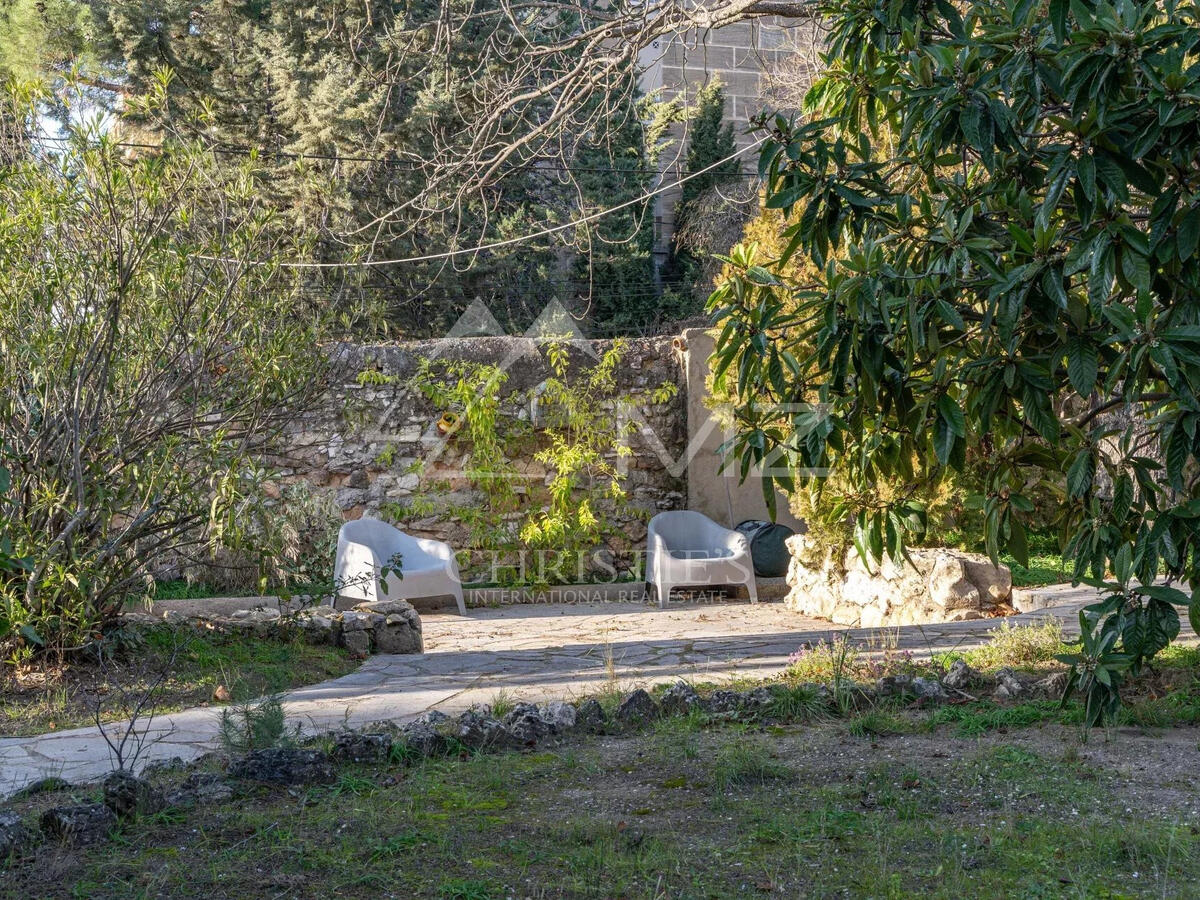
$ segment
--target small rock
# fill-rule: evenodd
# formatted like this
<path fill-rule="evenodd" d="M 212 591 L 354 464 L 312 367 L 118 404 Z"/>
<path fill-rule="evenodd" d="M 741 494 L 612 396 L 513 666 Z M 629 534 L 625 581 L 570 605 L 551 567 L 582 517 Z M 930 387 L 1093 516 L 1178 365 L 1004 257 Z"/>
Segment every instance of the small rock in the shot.
<path fill-rule="evenodd" d="M 102 788 L 104 803 L 117 817 L 122 818 L 143 815 L 151 815 L 162 810 L 166 804 L 162 791 L 148 782 L 126 771 L 115 771 L 104 780 Z"/>
<path fill-rule="evenodd" d="M 41 817 L 40 824 L 41 831 L 48 837 L 76 844 L 94 843 L 107 838 L 108 834 L 117 824 L 116 816 L 104 803 L 91 803 L 82 805 L 58 807 L 46 810 Z"/>
<path fill-rule="evenodd" d="M 453 737 L 465 746 L 473 750 L 494 749 L 510 746 L 518 743 L 501 722 L 493 717 L 470 709 L 458 717 L 451 733 Z"/>
<path fill-rule="evenodd" d="M 352 611 L 342 612 L 341 621 L 341 626 L 343 633 L 368 630 L 371 626 L 371 618 L 369 614 L 361 612 Z"/>
<path fill-rule="evenodd" d="M 339 640 L 340 644 L 357 657 L 364 657 L 369 655 L 371 643 L 370 633 L 364 630 L 342 632 Z"/>
<path fill-rule="evenodd" d="M 899 674 L 897 675 L 889 675 L 879 678 L 876 684 L 876 694 L 881 697 L 895 697 L 904 696 L 911 692 L 913 679 L 911 675 Z"/>
<path fill-rule="evenodd" d="M 376 653 L 413 654 L 423 652 L 422 626 L 419 614 L 407 601 L 397 599 L 371 602 L 359 604 L 354 609 L 367 614 L 380 617 L 374 622 L 373 631 Z"/>
<path fill-rule="evenodd" d="M 600 703 L 594 699 L 587 699 L 576 708 L 576 726 L 587 733 L 596 734 L 602 733 L 606 730 L 608 723 L 608 717 Z"/>
<path fill-rule="evenodd" d="M 568 703 L 561 701 L 552 701 L 539 707 L 540 716 L 550 728 L 551 732 L 555 734 L 562 734 L 575 728 L 577 720 L 577 712 L 575 707 Z"/>
<path fill-rule="evenodd" d="M 993 699 L 1004 700 L 1015 700 L 1024 696 L 1028 692 L 1025 686 L 1009 668 L 1001 668 L 996 674 L 997 687 L 993 695 Z"/>
<path fill-rule="evenodd" d="M 617 710 L 616 719 L 626 726 L 641 726 L 658 717 L 660 711 L 658 706 L 646 691 L 642 689 L 637 689 L 624 698 Z"/>
<path fill-rule="evenodd" d="M 707 711 L 714 713 L 732 713 L 738 711 L 742 702 L 742 695 L 736 692 L 722 689 L 712 691 L 704 701 L 704 705 Z"/>
<path fill-rule="evenodd" d="M 11 856 L 18 854 L 31 842 L 32 836 L 23 824 L 20 816 L 10 811 L 0 810 L 0 865 Z"/>
<path fill-rule="evenodd" d="M 177 807 L 212 804 L 229 801 L 232 797 L 233 791 L 229 784 L 217 773 L 196 772 L 189 775 L 178 789 L 167 796 L 168 805 Z"/>
<path fill-rule="evenodd" d="M 440 730 L 449 720 L 448 715 L 436 710 L 430 710 L 401 727 L 401 740 L 405 749 L 410 755 L 422 758 L 443 755 L 448 749 L 447 739 Z"/>
<path fill-rule="evenodd" d="M 960 691 L 965 689 L 975 677 L 975 673 L 963 659 L 957 659 L 951 665 L 942 680 L 943 685 L 947 688 Z"/>
<path fill-rule="evenodd" d="M 1038 681 L 1033 685 L 1036 690 L 1051 699 L 1059 699 L 1064 695 L 1069 679 L 1069 672 L 1061 671 L 1053 673 Z"/>
<path fill-rule="evenodd" d="M 320 751 L 288 748 L 267 748 L 253 751 L 232 764 L 229 770 L 230 777 L 250 780 L 289 785 L 297 785 L 332 782 L 336 776 L 328 756 Z"/>
<path fill-rule="evenodd" d="M 740 708 L 746 712 L 757 715 L 766 713 L 774 703 L 776 698 L 773 690 L 768 685 L 742 692 Z"/>
<path fill-rule="evenodd" d="M 383 762 L 387 760 L 391 751 L 393 739 L 390 733 L 375 733 L 341 732 L 335 736 L 332 757 L 336 760 L 358 763 Z"/>
<path fill-rule="evenodd" d="M 531 704 L 519 703 L 514 708 L 505 718 L 503 722 L 504 726 L 518 743 L 527 746 L 531 746 L 551 732 L 551 726 L 542 717 L 537 707 Z"/>
<path fill-rule="evenodd" d="M 678 681 L 663 694 L 660 700 L 660 707 L 664 715 L 686 715 L 701 708 L 701 701 L 699 695 L 691 685 L 683 681 Z"/>
<path fill-rule="evenodd" d="M 919 701 L 934 703 L 941 703 L 948 699 L 948 695 L 942 684 L 938 680 L 931 678 L 917 677 L 912 679 L 910 686 L 913 696 Z"/>

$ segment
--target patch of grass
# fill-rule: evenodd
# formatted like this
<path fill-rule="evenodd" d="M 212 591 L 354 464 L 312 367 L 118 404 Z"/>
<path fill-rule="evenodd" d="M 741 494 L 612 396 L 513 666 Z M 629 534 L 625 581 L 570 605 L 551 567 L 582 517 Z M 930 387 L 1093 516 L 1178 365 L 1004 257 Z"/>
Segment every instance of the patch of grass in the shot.
<path fill-rule="evenodd" d="M 899 736 L 882 748 L 846 741 L 840 725 L 820 724 L 771 737 L 715 722 L 689 734 L 701 751 L 693 760 L 658 760 L 650 748 L 659 731 L 585 740 L 553 752 L 430 761 L 407 769 L 403 779 L 382 779 L 372 766 L 346 767 L 346 792 L 257 788 L 252 801 L 197 808 L 180 817 L 149 817 L 122 825 L 119 842 L 62 851 L 52 847 L 0 874 L 5 891 L 15 896 L 112 898 L 145 897 L 205 898 L 394 896 L 424 900 L 451 898 L 623 898 L 801 896 L 1002 898 L 1191 896 L 1200 880 L 1200 844 L 1181 808 L 1145 796 L 1145 783 L 1121 774 L 1140 758 L 1119 741 L 1090 744 L 1085 761 L 1037 732 L 985 736 L 956 752 L 926 735 Z M 717 797 L 711 788 L 718 765 L 728 790 Z"/>
<path fill-rule="evenodd" d="M 829 713 L 828 696 L 817 687 L 810 684 L 781 684 L 774 689 L 772 701 L 767 711 L 767 715 L 772 718 L 803 722 L 819 720 L 827 717 Z"/>
<path fill-rule="evenodd" d="M 713 764 L 713 781 L 716 788 L 723 792 L 735 787 L 755 786 L 778 780 L 789 780 L 794 776 L 792 770 L 778 761 L 763 743 L 754 741 L 740 741 L 720 747 Z"/>
<path fill-rule="evenodd" d="M 973 668 L 986 671 L 1006 667 L 1029 669 L 1056 662 L 1055 655 L 1070 652 L 1070 647 L 1064 639 L 1061 621 L 1052 617 L 1048 617 L 1040 622 L 1026 625 L 1014 625 L 1006 620 L 990 632 L 988 643 L 963 653 L 938 657 L 939 662 L 948 665 L 954 658 L 961 657 Z"/>
<path fill-rule="evenodd" d="M 892 709 L 882 706 L 877 706 L 858 713 L 849 719 L 846 725 L 847 732 L 856 737 L 882 736 L 908 734 L 913 733 L 916 729 L 914 722 L 909 718 Z"/>
<path fill-rule="evenodd" d="M 82 661 L 61 669 L 22 673 L 0 667 L 0 736 L 38 734 L 92 723 L 96 702 L 118 682 L 135 691 L 143 687 L 148 671 L 154 672 L 167 661 L 176 640 L 180 641 L 173 668 L 165 684 L 157 711 L 162 713 L 212 702 L 218 685 L 227 689 L 234 702 L 245 701 L 347 674 L 359 665 L 342 648 L 308 643 L 302 638 L 263 638 L 186 629 L 153 628 L 145 630 L 146 646 L 138 655 L 111 664 L 103 671 Z M 119 714 L 102 709 L 102 720 L 111 720 Z"/>
<path fill-rule="evenodd" d="M 1036 587 L 1067 582 L 1071 580 L 1071 570 L 1060 554 L 1039 554 L 1030 556 L 1028 567 L 1023 566 L 1008 554 L 1002 554 L 1001 561 L 1011 569 L 1013 587 Z"/>
<path fill-rule="evenodd" d="M 931 729 L 946 725 L 954 725 L 959 736 L 972 737 L 992 731 L 1027 727 L 1049 721 L 1061 721 L 1063 717 L 1059 701 L 1037 700 L 1006 706 L 987 701 L 979 701 L 938 707 L 928 714 L 927 724 Z"/>

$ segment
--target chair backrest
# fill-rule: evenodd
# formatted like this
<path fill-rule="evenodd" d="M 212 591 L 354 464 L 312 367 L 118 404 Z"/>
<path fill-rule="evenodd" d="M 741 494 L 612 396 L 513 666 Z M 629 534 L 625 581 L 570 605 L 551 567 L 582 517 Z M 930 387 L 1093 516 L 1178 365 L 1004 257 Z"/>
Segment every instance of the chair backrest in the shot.
<path fill-rule="evenodd" d="M 696 551 L 720 548 L 725 545 L 729 530 L 720 525 L 701 513 L 689 510 L 662 512 L 653 517 L 649 524 L 649 530 L 663 539 L 669 549 L 675 551 Z"/>
<path fill-rule="evenodd" d="M 391 525 L 380 520 L 368 518 L 361 518 L 343 524 L 340 530 L 340 539 L 370 546 L 381 562 L 385 562 L 397 553 L 406 554 L 415 554 L 421 551 L 416 539 Z"/>

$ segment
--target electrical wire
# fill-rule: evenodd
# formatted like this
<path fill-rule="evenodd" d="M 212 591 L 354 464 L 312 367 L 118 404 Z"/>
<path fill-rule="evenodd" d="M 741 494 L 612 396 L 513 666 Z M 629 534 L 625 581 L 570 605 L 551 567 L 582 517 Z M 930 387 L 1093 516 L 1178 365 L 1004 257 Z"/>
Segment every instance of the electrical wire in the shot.
<path fill-rule="evenodd" d="M 394 265 L 442 260 L 523 243 L 586 224 L 664 193 L 725 164 L 759 145 L 767 139 L 763 137 L 702 169 L 620 204 L 559 225 L 521 236 L 479 245 L 469 248 L 401 258 L 355 262 L 301 262 L 297 261 L 276 263 L 280 268 L 295 269 L 373 269 Z M 194 258 L 215 262 L 235 263 L 242 265 L 267 265 L 267 260 L 245 260 L 196 254 Z"/>

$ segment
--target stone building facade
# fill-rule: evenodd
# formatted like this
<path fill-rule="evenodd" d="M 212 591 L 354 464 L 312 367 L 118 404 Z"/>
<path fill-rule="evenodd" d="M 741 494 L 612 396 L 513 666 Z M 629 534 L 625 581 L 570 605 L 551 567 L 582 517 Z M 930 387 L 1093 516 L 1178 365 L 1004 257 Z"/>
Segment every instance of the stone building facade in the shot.
<path fill-rule="evenodd" d="M 499 434 L 506 434 L 506 424 L 533 424 L 534 440 L 516 440 L 504 451 L 520 474 L 515 489 L 535 504 L 552 474 L 533 455 L 546 443 L 536 427 L 538 387 L 551 375 L 545 345 L 526 338 L 482 337 L 374 345 L 342 344 L 332 347 L 333 363 L 329 389 L 317 410 L 296 422 L 283 453 L 270 461 L 287 482 L 305 481 L 319 494 L 333 500 L 345 520 L 367 515 L 390 520 L 412 534 L 446 541 L 458 549 L 469 549 L 479 541 L 472 522 L 489 498 L 471 485 L 469 441 L 443 435 L 437 425 L 443 414 L 413 384 L 422 360 L 464 361 L 501 368 L 508 376 L 500 391 Z M 670 336 L 630 340 L 615 377 L 612 405 L 613 422 L 621 415 L 637 425 L 629 439 L 630 455 L 609 459 L 619 470 L 628 500 L 599 510 L 619 535 L 608 542 L 619 566 L 629 565 L 631 552 L 643 546 L 648 518 L 661 510 L 683 508 L 686 504 L 684 472 L 687 431 L 685 368 Z M 610 342 L 575 341 L 569 348 L 572 373 L 594 364 Z M 464 577 L 490 582 L 488 567 L 495 564 L 481 553 Z M 510 514 L 514 532 L 525 513 L 524 508 Z M 661 385 L 674 384 L 674 392 L 664 400 Z"/>

